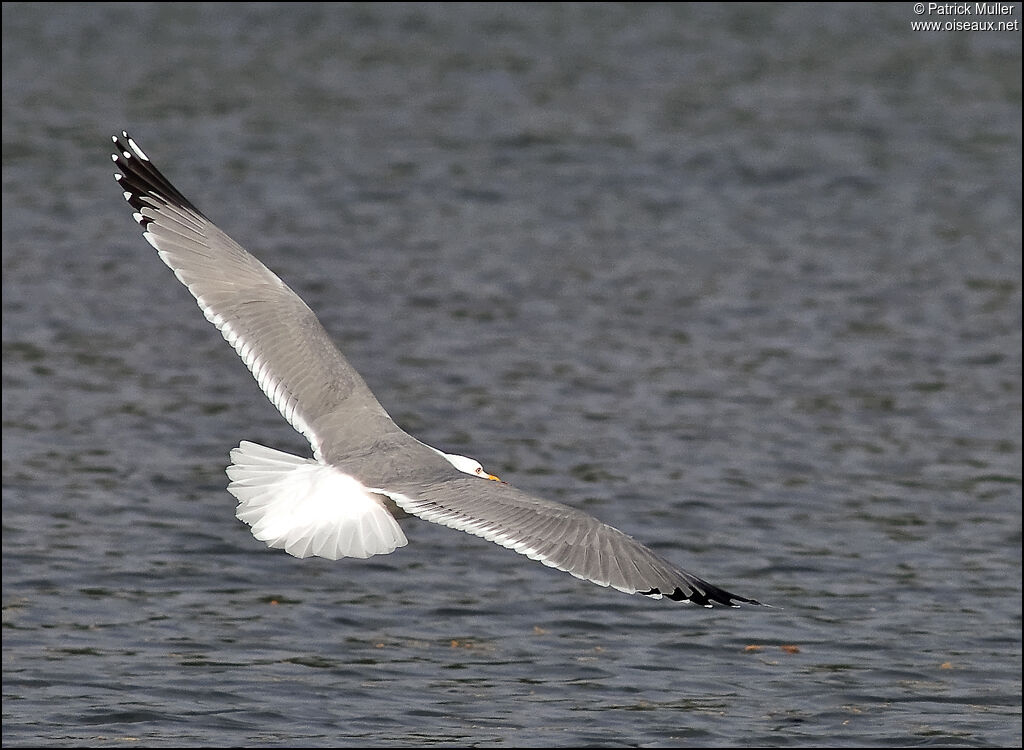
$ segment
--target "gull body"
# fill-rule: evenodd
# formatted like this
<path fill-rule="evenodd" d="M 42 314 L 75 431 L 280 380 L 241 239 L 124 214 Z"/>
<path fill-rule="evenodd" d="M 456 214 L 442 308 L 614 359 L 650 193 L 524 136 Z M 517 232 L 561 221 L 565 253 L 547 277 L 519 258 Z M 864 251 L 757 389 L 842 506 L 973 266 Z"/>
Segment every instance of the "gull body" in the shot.
<path fill-rule="evenodd" d="M 231 451 L 228 491 L 238 500 L 236 516 L 249 525 L 255 538 L 298 557 L 361 558 L 390 553 L 408 542 L 396 519 L 412 516 L 474 534 L 577 577 L 627 593 L 710 606 L 761 603 L 726 591 L 672 564 L 626 534 L 577 509 L 525 493 L 487 473 L 475 459 L 444 452 L 421 442 L 398 427 L 341 353 L 309 307 L 267 267 L 216 226 L 164 177 L 134 140 L 124 131 L 113 138 L 118 181 L 144 236 L 251 371 L 261 389 L 291 425 L 309 441 L 313 458 L 299 457 L 247 441 Z"/>

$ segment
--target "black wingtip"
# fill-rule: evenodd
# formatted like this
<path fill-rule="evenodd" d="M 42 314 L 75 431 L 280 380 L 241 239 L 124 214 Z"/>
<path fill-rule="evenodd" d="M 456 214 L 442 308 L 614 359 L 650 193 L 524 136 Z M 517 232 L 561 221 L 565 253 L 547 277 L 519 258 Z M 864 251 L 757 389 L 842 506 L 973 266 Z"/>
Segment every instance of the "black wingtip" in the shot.
<path fill-rule="evenodd" d="M 159 203 L 179 206 L 206 218 L 189 200 L 174 187 L 152 163 L 148 156 L 126 130 L 122 130 L 120 136 L 114 134 L 111 138 L 115 146 L 112 160 L 121 173 L 113 175 L 125 194 L 125 198 L 137 214 L 136 219 L 145 226 L 148 222 L 142 215 L 142 209 L 153 207 L 143 199 L 155 200 Z"/>
<path fill-rule="evenodd" d="M 656 588 L 638 593 L 642 595 L 657 598 L 665 598 L 678 602 L 686 602 L 707 608 L 711 608 L 716 605 L 722 605 L 737 609 L 743 604 L 757 606 L 772 607 L 757 600 L 740 596 L 701 581 L 699 587 L 695 586 L 686 592 L 677 586 L 671 593 L 665 593 Z"/>

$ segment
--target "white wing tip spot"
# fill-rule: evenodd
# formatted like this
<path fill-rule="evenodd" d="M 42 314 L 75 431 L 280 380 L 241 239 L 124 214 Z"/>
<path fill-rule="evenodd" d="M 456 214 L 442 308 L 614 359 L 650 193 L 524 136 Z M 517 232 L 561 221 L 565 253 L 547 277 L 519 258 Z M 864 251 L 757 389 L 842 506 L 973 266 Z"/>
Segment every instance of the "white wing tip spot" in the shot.
<path fill-rule="evenodd" d="M 145 161 L 149 161 L 148 157 L 141 149 L 131 137 L 124 131 L 122 131 L 123 135 L 126 139 L 128 143 L 131 148 L 139 158 Z"/>

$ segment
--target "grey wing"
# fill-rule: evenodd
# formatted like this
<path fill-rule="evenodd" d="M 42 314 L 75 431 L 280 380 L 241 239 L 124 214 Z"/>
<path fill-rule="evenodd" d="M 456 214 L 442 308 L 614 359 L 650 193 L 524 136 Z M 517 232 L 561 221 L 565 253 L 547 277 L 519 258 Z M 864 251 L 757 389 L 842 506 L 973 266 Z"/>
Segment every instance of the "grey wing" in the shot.
<path fill-rule="evenodd" d="M 342 355 L 308 306 L 271 271 L 211 222 L 162 175 L 127 133 L 112 137 L 117 149 L 112 159 L 122 174 L 114 174 L 148 241 L 196 299 L 207 319 L 214 323 L 249 368 L 263 391 L 295 429 L 308 439 L 316 457 L 320 457 L 326 440 L 340 437 L 326 426 L 338 421 L 331 416 L 344 406 L 351 432 L 345 437 L 358 444 L 361 425 L 375 434 L 391 431 L 399 432 L 363 380 Z"/>
<path fill-rule="evenodd" d="M 376 491 L 387 495 L 403 510 L 424 519 L 482 537 L 579 578 L 628 593 L 695 603 L 707 607 L 717 603 L 737 607 L 740 602 L 757 605 L 762 603 L 721 589 L 675 566 L 629 536 L 592 516 L 559 503 L 532 496 L 508 484 L 469 477 L 458 477 L 433 484 L 393 485 Z"/>

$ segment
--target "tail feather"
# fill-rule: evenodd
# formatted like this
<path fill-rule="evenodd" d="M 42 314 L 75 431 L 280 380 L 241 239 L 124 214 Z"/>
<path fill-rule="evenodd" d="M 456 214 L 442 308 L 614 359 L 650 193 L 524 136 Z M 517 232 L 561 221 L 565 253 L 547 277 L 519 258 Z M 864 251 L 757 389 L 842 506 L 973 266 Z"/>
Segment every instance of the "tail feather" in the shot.
<path fill-rule="evenodd" d="M 250 526 L 254 537 L 274 548 L 281 548 L 296 557 L 318 556 L 334 560 L 344 557 L 366 558 L 378 554 L 387 554 L 407 544 L 407 539 L 395 519 L 378 499 L 357 481 L 333 467 L 243 440 L 231 453 L 232 462 L 226 472 L 231 481 L 227 488 L 239 501 L 235 516 Z"/>

